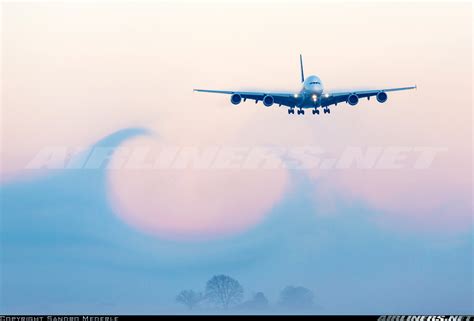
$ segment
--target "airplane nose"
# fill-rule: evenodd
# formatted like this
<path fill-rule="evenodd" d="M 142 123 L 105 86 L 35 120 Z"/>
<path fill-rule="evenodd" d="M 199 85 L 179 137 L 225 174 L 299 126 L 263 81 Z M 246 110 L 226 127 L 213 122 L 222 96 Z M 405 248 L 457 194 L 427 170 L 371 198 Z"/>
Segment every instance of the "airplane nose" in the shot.
<path fill-rule="evenodd" d="M 313 87 L 313 91 L 318 94 L 321 94 L 323 90 L 321 85 L 314 85 Z"/>

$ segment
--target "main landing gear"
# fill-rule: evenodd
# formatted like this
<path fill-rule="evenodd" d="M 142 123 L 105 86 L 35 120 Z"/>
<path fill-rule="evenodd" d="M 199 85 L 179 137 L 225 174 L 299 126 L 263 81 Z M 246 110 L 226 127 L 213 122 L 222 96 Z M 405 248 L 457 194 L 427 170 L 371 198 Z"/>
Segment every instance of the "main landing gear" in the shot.
<path fill-rule="evenodd" d="M 300 115 L 304 115 L 304 110 L 301 108 L 300 107 L 297 111 L 297 114 Z M 293 114 L 295 113 L 295 109 L 293 108 L 289 108 L 288 110 L 288 114 Z"/>
<path fill-rule="evenodd" d="M 315 107 L 312 111 L 313 115 L 317 114 L 319 115 L 320 113 L 318 109 L 316 108 Z M 324 107 L 323 110 L 324 113 L 327 114 L 325 113 L 330 113 L 330 109 L 328 107 Z"/>
<path fill-rule="evenodd" d="M 297 114 L 300 115 L 304 115 L 305 113 L 304 109 L 300 108 L 297 109 Z M 320 114 L 320 111 L 316 108 L 315 107 L 312 111 L 312 113 L 313 115 Z M 324 107 L 323 110 L 324 114 L 328 113 L 328 114 L 330 113 L 330 109 L 328 107 Z M 294 114 L 295 112 L 295 108 L 289 108 L 288 110 L 288 114 Z"/>

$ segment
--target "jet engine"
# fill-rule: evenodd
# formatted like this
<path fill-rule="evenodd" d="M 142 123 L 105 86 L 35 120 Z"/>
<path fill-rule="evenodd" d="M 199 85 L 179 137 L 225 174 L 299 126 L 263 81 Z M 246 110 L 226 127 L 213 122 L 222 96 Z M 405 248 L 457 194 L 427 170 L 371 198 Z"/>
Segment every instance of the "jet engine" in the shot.
<path fill-rule="evenodd" d="M 274 98 L 272 96 L 268 95 L 266 95 L 263 99 L 263 104 L 267 107 L 269 107 L 273 105 L 274 103 Z"/>
<path fill-rule="evenodd" d="M 347 103 L 352 106 L 358 105 L 357 104 L 359 101 L 359 97 L 355 94 L 351 94 L 347 99 Z"/>
<path fill-rule="evenodd" d="M 230 99 L 232 104 L 237 105 L 241 102 L 242 98 L 240 94 L 232 94 Z"/>
<path fill-rule="evenodd" d="M 383 103 L 386 102 L 386 101 L 388 97 L 386 93 L 382 91 L 377 93 L 376 98 L 379 103 Z"/>

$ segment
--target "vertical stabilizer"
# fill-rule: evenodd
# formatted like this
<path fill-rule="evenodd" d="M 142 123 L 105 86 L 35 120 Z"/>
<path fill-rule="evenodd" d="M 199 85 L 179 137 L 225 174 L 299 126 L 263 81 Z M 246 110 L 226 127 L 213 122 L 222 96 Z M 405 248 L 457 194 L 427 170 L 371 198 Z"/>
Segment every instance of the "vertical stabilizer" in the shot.
<path fill-rule="evenodd" d="M 302 56 L 300 53 L 300 62 L 301 76 L 301 80 L 303 83 L 305 79 L 304 76 L 303 63 Z"/>

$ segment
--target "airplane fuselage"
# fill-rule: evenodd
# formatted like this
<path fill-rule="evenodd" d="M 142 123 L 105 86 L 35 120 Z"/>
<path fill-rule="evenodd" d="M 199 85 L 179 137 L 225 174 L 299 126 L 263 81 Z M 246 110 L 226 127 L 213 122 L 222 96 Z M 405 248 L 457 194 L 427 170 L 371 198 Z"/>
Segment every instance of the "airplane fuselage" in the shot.
<path fill-rule="evenodd" d="M 300 91 L 295 97 L 297 100 L 296 107 L 301 108 L 313 108 L 321 106 L 321 97 L 323 94 L 324 88 L 322 83 L 319 77 L 313 75 L 308 77 L 304 80 L 302 89 Z"/>

